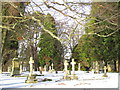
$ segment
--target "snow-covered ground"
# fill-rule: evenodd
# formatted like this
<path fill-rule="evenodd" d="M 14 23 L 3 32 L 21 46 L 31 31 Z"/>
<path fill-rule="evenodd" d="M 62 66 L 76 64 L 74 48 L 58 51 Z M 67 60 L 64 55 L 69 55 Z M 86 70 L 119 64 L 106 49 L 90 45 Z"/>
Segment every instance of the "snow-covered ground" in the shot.
<path fill-rule="evenodd" d="M 103 73 L 99 74 L 93 74 L 92 72 L 88 73 L 87 73 L 84 71 L 77 71 L 75 72 L 78 77 L 78 80 L 64 80 L 62 79 L 64 74 L 62 71 L 59 71 L 58 74 L 46 72 L 46 74 L 44 71 L 44 76 L 37 76 L 37 78 L 39 82 L 37 83 L 33 83 L 29 84 L 25 83 L 26 77 L 9 77 L 10 73 L 6 72 L 4 72 L 1 74 L 0 75 L 0 88 L 118 88 L 118 73 L 107 73 L 108 77 L 102 77 Z M 52 79 L 52 81 L 40 82 L 42 81 L 40 80 L 45 78 Z M 22 75 L 26 75 L 30 72 L 23 72 Z M 33 73 L 39 74 L 39 72 L 37 71 Z"/>

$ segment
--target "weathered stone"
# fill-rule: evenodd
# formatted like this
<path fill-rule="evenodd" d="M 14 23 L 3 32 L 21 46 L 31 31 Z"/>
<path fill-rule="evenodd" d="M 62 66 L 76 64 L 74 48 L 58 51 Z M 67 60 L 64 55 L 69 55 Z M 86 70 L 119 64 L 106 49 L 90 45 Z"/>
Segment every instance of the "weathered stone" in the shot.
<path fill-rule="evenodd" d="M 11 72 L 11 68 L 12 67 L 8 66 L 8 72 Z"/>
<path fill-rule="evenodd" d="M 23 70 L 22 69 L 22 65 L 20 65 L 20 74 L 21 74 Z"/>
<path fill-rule="evenodd" d="M 34 61 L 32 57 L 30 57 L 30 62 L 29 60 L 30 68 L 30 72 L 27 78 L 27 80 L 25 80 L 25 83 L 37 83 L 38 82 L 36 78 L 36 76 L 37 75 L 33 74 L 33 65 Z"/>
<path fill-rule="evenodd" d="M 47 69 L 46 64 L 44 67 L 44 70 L 46 73 Z"/>
<path fill-rule="evenodd" d="M 73 58 L 71 63 L 72 67 L 72 73 L 73 74 L 69 75 L 69 70 L 67 70 L 67 74 L 66 72 L 64 76 L 63 79 L 68 80 L 78 80 L 78 76 L 76 76 L 75 71 L 75 67 L 76 61 L 75 63 Z M 67 64 L 66 63 L 66 65 L 67 65 Z"/>
<path fill-rule="evenodd" d="M 104 75 L 101 77 L 108 77 L 107 72 L 106 73 L 107 68 L 108 67 L 104 66 Z"/>
<path fill-rule="evenodd" d="M 96 73 L 100 73 L 99 70 L 99 66 L 98 61 L 96 61 L 95 72 Z"/>
<path fill-rule="evenodd" d="M 64 62 L 64 72 L 67 72 L 69 63 L 68 62 L 66 59 Z"/>
<path fill-rule="evenodd" d="M 13 58 L 12 63 L 12 71 L 10 75 L 11 76 L 20 75 L 20 73 L 19 62 L 18 58 Z"/>
<path fill-rule="evenodd" d="M 80 63 L 78 63 L 78 71 L 82 70 L 81 69 Z"/>
<path fill-rule="evenodd" d="M 112 70 L 111 66 L 109 65 L 107 66 L 108 72 L 111 72 Z"/>

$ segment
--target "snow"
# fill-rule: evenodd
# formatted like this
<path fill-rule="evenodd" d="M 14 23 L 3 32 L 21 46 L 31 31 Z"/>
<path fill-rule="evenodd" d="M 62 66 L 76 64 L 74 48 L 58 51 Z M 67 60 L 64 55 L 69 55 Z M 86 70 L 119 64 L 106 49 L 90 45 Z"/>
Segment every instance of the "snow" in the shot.
<path fill-rule="evenodd" d="M 92 72 L 88 73 L 87 73 L 84 71 L 77 71 L 75 72 L 78 77 L 78 80 L 63 80 L 64 73 L 61 71 L 59 71 L 58 74 L 46 72 L 42 73 L 45 75 L 43 76 L 39 76 L 35 77 L 37 78 L 39 82 L 37 83 L 33 83 L 29 84 L 25 83 L 25 79 L 26 81 L 27 77 L 9 77 L 10 73 L 7 72 L 3 72 L 2 74 L 0 74 L 1 81 L 0 79 L 0 88 L 118 88 L 118 75 L 120 74 L 116 73 L 107 73 L 108 77 L 102 77 L 103 73 L 97 74 L 93 74 Z M 45 78 L 52 79 L 52 81 L 50 81 L 42 82 L 41 80 Z M 30 73 L 28 72 L 23 72 L 22 75 L 26 76 Z M 33 73 L 40 74 L 39 71 L 36 71 Z"/>

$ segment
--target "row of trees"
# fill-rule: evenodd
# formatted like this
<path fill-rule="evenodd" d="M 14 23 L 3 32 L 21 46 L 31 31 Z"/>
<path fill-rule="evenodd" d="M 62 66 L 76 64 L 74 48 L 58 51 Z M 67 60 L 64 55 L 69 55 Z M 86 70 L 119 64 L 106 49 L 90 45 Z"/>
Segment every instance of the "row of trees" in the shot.
<path fill-rule="evenodd" d="M 98 61 L 105 62 L 105 65 L 110 64 L 114 66 L 114 70 L 112 71 L 116 71 L 116 61 L 117 61 L 120 59 L 118 58 L 119 54 L 119 49 L 118 51 L 119 46 L 120 36 L 119 37 L 120 30 L 118 24 L 118 19 L 119 15 L 118 8 L 118 3 L 94 3 L 92 4 L 91 17 L 93 19 L 88 20 L 86 24 L 86 25 L 90 25 L 90 27 L 87 27 L 85 28 L 86 34 L 81 37 L 78 44 L 77 45 L 74 49 L 73 53 L 73 57 L 79 61 L 80 62 L 84 61 L 85 62 L 88 64 L 83 64 L 89 67 L 93 64 L 93 61 Z M 92 34 L 87 34 L 90 33 Z"/>
<path fill-rule="evenodd" d="M 2 62 L 3 66 L 14 57 L 18 57 L 22 59 L 23 61 L 28 62 L 30 56 L 34 57 L 35 63 L 35 70 L 39 65 L 44 66 L 45 64 L 49 65 L 53 62 L 55 64 L 56 70 L 60 69 L 63 64 L 63 60 L 65 59 L 65 55 L 67 54 L 69 50 L 73 53 L 71 58 L 75 58 L 76 61 L 79 62 L 83 61 L 84 66 L 86 66 L 90 67 L 92 63 L 92 61 L 104 61 L 106 65 L 109 61 L 109 63 L 113 63 L 115 64 L 118 59 L 118 55 L 119 53 L 117 49 L 118 49 L 119 45 L 118 40 L 119 42 L 119 28 L 117 23 L 118 21 L 119 14 L 118 9 L 118 4 L 120 3 L 98 3 L 72 2 L 61 0 L 64 1 L 60 3 L 53 0 L 47 1 L 49 0 L 46 0 L 38 4 L 34 2 L 33 1 L 31 5 L 29 2 L 29 8 L 33 11 L 29 11 L 27 8 L 25 11 L 25 7 L 28 3 L 4 3 L 3 8 L 3 26 L 1 26 L 2 30 L 3 37 L 2 38 L 2 58 Z M 65 18 L 61 19 L 63 20 L 57 21 L 56 17 L 53 18 L 54 15 L 49 14 L 45 14 L 47 9 L 47 11 L 52 12 L 53 9 L 55 15 L 59 15 Z M 37 12 L 34 8 L 34 6 L 40 9 Z M 85 10 L 88 10 L 87 9 L 91 10 L 90 12 Z M 10 54 L 14 52 L 16 54 Z M 114 64 L 115 68 L 117 67 Z M 85 30 L 85 35 L 84 33 Z M 19 51 L 18 53 L 16 52 Z"/>

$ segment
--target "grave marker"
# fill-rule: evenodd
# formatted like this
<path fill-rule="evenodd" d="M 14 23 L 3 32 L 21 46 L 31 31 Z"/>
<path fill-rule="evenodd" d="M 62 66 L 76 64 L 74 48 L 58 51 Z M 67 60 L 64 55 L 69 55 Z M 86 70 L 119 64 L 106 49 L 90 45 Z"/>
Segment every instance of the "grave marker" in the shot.
<path fill-rule="evenodd" d="M 71 63 L 72 67 L 72 74 L 75 74 L 75 65 L 76 63 L 73 58 Z"/>
<path fill-rule="evenodd" d="M 37 83 L 37 81 L 36 77 L 33 73 L 33 66 L 34 62 L 33 57 L 30 57 L 30 62 L 29 60 L 30 68 L 30 72 L 27 78 L 27 80 L 25 80 L 25 83 Z"/>
<path fill-rule="evenodd" d="M 108 72 L 111 72 L 112 70 L 111 66 L 109 65 L 107 66 Z"/>
<path fill-rule="evenodd" d="M 106 73 L 107 68 L 108 67 L 104 66 L 104 73 L 103 77 L 108 77 L 107 72 Z"/>
<path fill-rule="evenodd" d="M 78 63 L 78 71 L 80 71 L 81 65 L 80 67 L 80 63 Z"/>
<path fill-rule="evenodd" d="M 12 71 L 10 75 L 11 76 L 20 75 L 20 73 L 19 62 L 18 58 L 13 58 L 12 63 Z"/>

